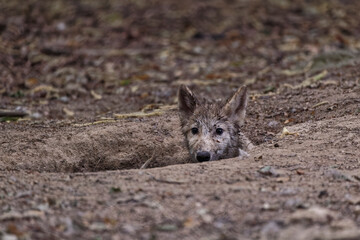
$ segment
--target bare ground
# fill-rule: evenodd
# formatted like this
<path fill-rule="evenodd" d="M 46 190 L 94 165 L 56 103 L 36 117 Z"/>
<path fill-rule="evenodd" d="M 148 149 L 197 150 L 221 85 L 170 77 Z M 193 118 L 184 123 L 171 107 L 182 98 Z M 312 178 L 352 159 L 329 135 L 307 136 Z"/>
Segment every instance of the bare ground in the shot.
<path fill-rule="evenodd" d="M 295 132 L 300 135 L 277 138 L 277 145 L 270 143 L 257 146 L 249 158 L 244 160 L 230 159 L 216 162 L 179 165 L 143 170 L 129 170 L 88 173 L 51 173 L 31 171 L 31 169 L 45 171 L 66 170 L 55 168 L 56 164 L 49 163 L 45 166 L 34 156 L 23 155 L 25 164 L 8 164 L 15 169 L 28 169 L 24 171 L 6 171 L 1 173 L 1 186 L 2 192 L 1 205 L 4 212 L 0 217 L 3 223 L 2 230 L 33 238 L 102 238 L 137 239 L 141 238 L 212 239 L 289 239 L 289 235 L 294 239 L 356 239 L 360 238 L 359 223 L 359 138 L 360 121 L 357 116 L 346 116 L 322 121 L 311 121 L 287 128 L 291 132 Z M 93 131 L 99 133 L 96 140 L 100 142 L 104 133 L 121 128 L 121 124 L 109 126 L 98 126 L 87 129 L 87 136 L 91 136 Z M 110 156 L 121 159 L 119 154 L 109 151 L 102 151 L 105 161 L 104 166 L 111 162 Z M 61 150 L 66 152 L 66 147 L 60 144 L 47 154 L 50 160 Z M 68 149 L 77 150 L 77 144 L 68 144 Z M 62 165 L 64 160 L 60 159 L 57 165 Z M 309 210 L 315 208 L 314 213 Z M 111 134 L 106 138 L 112 138 Z"/>
<path fill-rule="evenodd" d="M 23 5 L 1 2 L 5 15 L 0 17 L 1 53 L 0 108 L 26 110 L 30 117 L 23 119 L 0 118 L 0 235 L 2 239 L 262 239 L 360 239 L 360 117 L 359 31 L 357 27 L 359 3 L 344 1 L 210 1 L 205 5 L 201 2 L 111 1 L 104 3 L 54 1 L 53 5 L 30 1 Z M 205 98 L 224 98 L 242 84 L 249 84 L 250 96 L 247 120 L 243 130 L 256 146 L 247 159 L 230 159 L 206 163 L 190 163 L 179 129 L 175 93 L 180 83 L 187 83 Z M 139 169 L 149 158 L 153 158 L 148 169 Z M 290 134 L 282 134 L 284 126 Z M 135 116 L 123 115 L 136 112 Z"/>

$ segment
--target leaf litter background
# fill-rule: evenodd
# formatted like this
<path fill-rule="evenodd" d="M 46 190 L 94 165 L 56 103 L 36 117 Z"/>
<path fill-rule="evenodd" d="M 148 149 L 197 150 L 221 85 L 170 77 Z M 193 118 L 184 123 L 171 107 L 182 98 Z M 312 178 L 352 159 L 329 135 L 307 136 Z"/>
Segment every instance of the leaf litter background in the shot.
<path fill-rule="evenodd" d="M 299 239 L 358 239 L 359 213 L 359 120 L 360 105 L 359 96 L 359 16 L 360 4 L 356 1 L 232 1 L 104 1 L 0 1 L 0 109 L 25 112 L 29 115 L 20 119 L 4 116 L 0 118 L 1 213 L 0 217 L 2 238 L 37 239 L 83 238 L 90 239 L 166 239 L 170 237 L 181 239 L 287 239 L 295 236 Z M 189 85 L 205 98 L 217 99 L 227 97 L 239 86 L 247 83 L 251 94 L 245 132 L 258 146 L 250 158 L 244 161 L 228 160 L 207 164 L 191 164 L 145 170 L 118 171 L 122 169 L 140 168 L 145 161 L 155 156 L 149 167 L 157 167 L 188 162 L 176 116 L 176 90 L 181 83 Z M 280 136 L 284 127 L 297 134 Z"/>

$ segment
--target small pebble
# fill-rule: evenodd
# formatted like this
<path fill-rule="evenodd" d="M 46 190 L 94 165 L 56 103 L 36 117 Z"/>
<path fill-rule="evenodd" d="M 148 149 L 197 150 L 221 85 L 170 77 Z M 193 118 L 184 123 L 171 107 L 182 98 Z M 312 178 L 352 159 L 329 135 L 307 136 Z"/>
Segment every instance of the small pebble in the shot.
<path fill-rule="evenodd" d="M 63 22 L 61 22 L 56 25 L 57 30 L 62 31 L 66 30 L 66 24 Z"/>
<path fill-rule="evenodd" d="M 35 119 L 39 119 L 43 117 L 42 116 L 40 113 L 36 112 L 31 114 L 31 118 Z"/>
<path fill-rule="evenodd" d="M 268 124 L 269 127 L 277 127 L 279 124 L 279 122 L 274 120 L 275 121 L 270 121 Z"/>
<path fill-rule="evenodd" d="M 65 96 L 63 96 L 59 98 L 60 101 L 64 103 L 68 103 L 69 101 L 69 97 Z"/>
<path fill-rule="evenodd" d="M 1 240 L 17 240 L 18 239 L 16 235 L 9 234 L 6 234 L 2 235 L 2 236 Z"/>
<path fill-rule="evenodd" d="M 329 195 L 327 191 L 328 190 L 321 190 L 318 195 L 318 198 L 328 197 Z"/>

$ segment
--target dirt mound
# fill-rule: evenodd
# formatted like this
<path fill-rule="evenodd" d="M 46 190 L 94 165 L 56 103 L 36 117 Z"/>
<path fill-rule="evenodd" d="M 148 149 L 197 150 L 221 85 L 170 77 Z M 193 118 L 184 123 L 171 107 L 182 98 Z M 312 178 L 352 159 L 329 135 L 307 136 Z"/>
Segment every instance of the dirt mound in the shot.
<path fill-rule="evenodd" d="M 176 111 L 174 115 L 169 113 L 165 116 L 154 118 L 149 118 L 130 121 L 119 121 L 115 123 L 96 124 L 88 126 L 85 124 L 77 127 L 73 126 L 58 128 L 58 124 L 51 125 L 49 128 L 35 128 L 31 130 L 31 134 L 25 130 L 26 124 L 16 131 L 5 130 L 2 141 L 1 156 L 1 170 L 26 170 L 59 172 L 96 171 L 120 169 L 140 168 L 144 162 L 155 154 L 154 158 L 149 167 L 170 165 L 189 162 L 186 149 L 184 149 L 183 138 L 180 134 L 179 128 L 179 124 Z M 12 143 L 17 140 L 21 140 L 16 144 Z"/>

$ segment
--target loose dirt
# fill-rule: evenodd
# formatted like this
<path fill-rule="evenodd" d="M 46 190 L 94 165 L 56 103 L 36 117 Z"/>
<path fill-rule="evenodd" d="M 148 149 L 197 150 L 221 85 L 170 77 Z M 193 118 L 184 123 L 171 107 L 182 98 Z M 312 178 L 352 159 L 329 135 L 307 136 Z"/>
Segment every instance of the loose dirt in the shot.
<path fill-rule="evenodd" d="M 359 18 L 360 2 L 351 1 L 185 1 L 50 1 L 15 1 L 0 1 L 0 87 L 0 109 L 13 110 L 29 113 L 26 118 L 0 117 L 0 239 L 263 239 L 296 239 L 360 239 L 360 121 Z M 202 97 L 212 101 L 228 97 L 242 84 L 249 85 L 250 95 L 247 116 L 243 131 L 256 146 L 245 160 L 232 159 L 203 163 L 191 163 L 181 135 L 176 106 L 176 92 L 180 84 L 187 84 Z M 140 169 L 148 159 L 152 159 L 146 169 Z"/>

